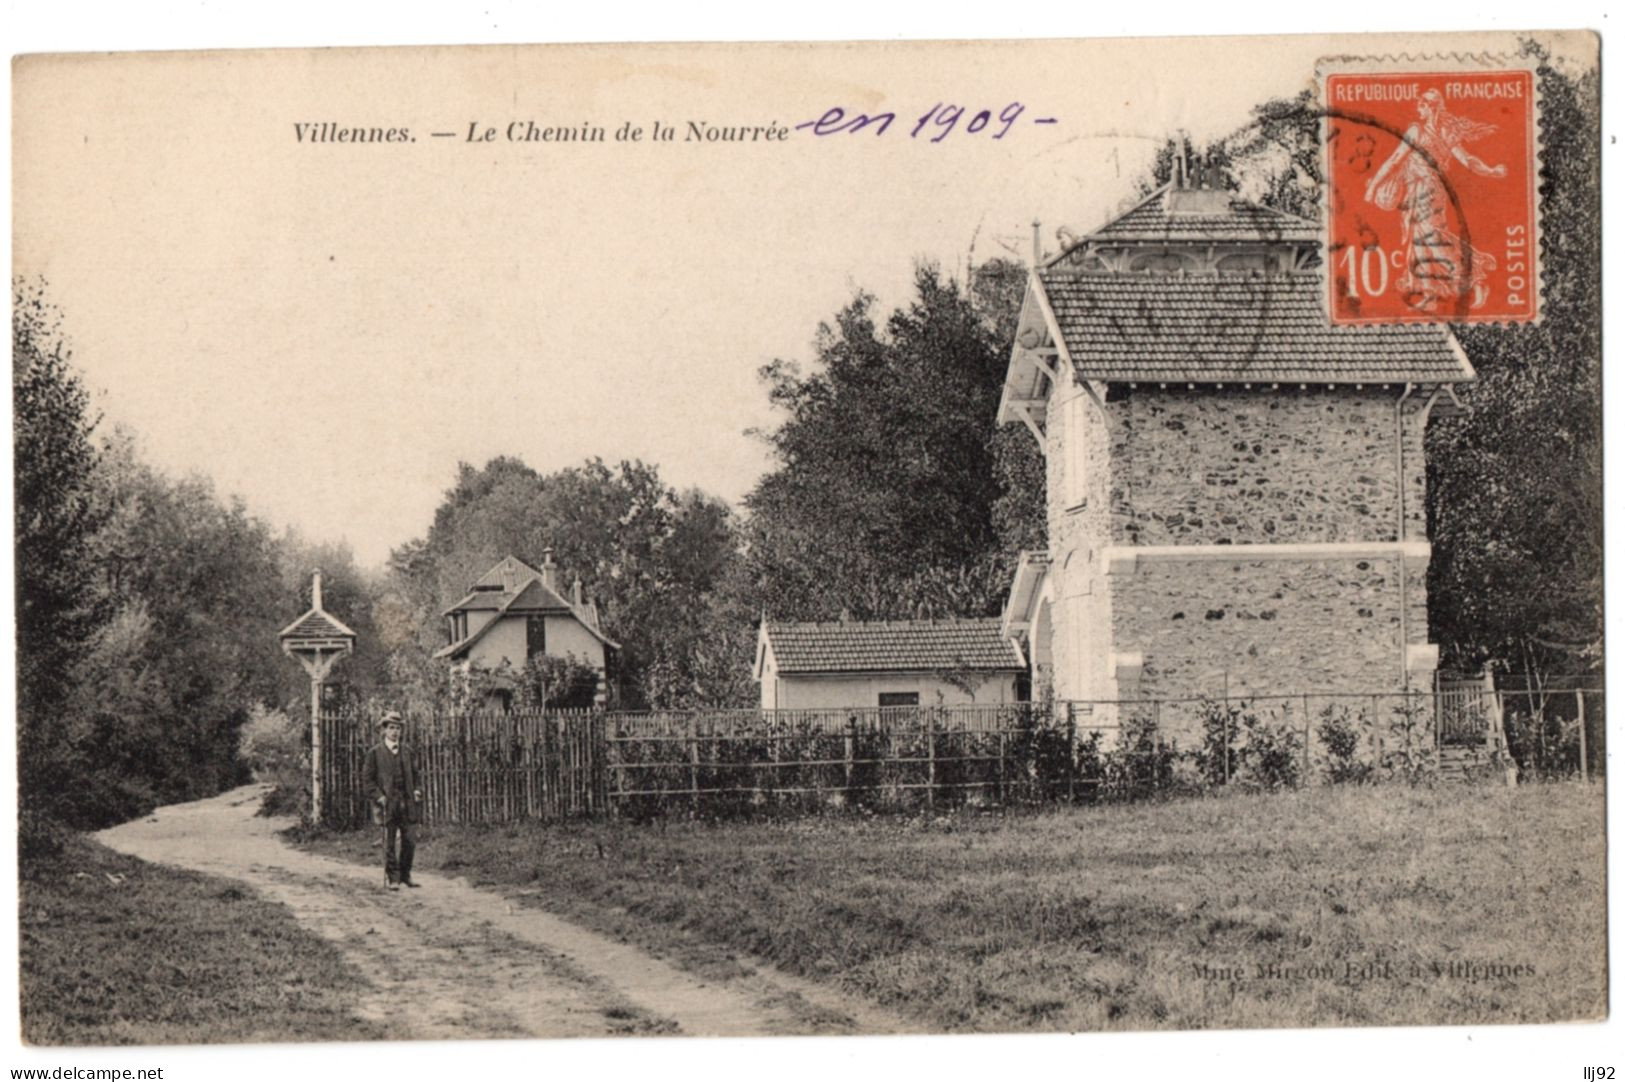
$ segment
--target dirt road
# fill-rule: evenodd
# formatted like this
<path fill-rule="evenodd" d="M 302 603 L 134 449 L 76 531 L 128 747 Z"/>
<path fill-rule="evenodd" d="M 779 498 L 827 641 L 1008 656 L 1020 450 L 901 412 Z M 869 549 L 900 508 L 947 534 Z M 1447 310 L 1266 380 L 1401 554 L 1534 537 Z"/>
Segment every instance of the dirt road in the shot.
<path fill-rule="evenodd" d="M 161 808 L 152 815 L 97 834 L 102 844 L 141 859 L 236 879 L 289 908 L 302 925 L 333 944 L 370 984 L 371 992 L 356 1008 L 357 1016 L 384 1020 L 398 1039 L 601 1036 L 623 1034 L 756 1035 L 911 1032 L 918 1028 L 870 1006 L 761 965 L 730 982 L 702 980 L 644 952 L 537 909 L 515 906 L 499 895 L 471 887 L 461 879 L 418 874 L 424 889 L 390 892 L 380 889 L 381 872 L 290 848 L 276 835 L 289 821 L 256 816 L 265 788 L 251 785 L 207 800 Z"/>

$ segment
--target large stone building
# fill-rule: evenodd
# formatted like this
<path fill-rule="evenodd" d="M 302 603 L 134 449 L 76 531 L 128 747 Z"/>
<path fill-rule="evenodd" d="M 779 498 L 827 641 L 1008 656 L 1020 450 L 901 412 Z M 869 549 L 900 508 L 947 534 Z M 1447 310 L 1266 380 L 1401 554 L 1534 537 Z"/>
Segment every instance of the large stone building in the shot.
<path fill-rule="evenodd" d="M 1424 428 L 1434 410 L 1458 407 L 1450 385 L 1475 378 L 1472 367 L 1446 327 L 1414 324 L 1332 327 L 1326 318 L 1320 228 L 1314 223 L 1240 201 L 1224 189 L 1170 185 L 1039 267 L 1030 278 L 1002 397 L 999 420 L 1027 425 L 1046 453 L 1049 550 L 1023 556 L 1004 619 L 1007 632 L 1024 635 L 1038 675 L 1059 698 L 1090 700 L 1391 690 L 1428 684 L 1438 663 L 1427 622 Z"/>

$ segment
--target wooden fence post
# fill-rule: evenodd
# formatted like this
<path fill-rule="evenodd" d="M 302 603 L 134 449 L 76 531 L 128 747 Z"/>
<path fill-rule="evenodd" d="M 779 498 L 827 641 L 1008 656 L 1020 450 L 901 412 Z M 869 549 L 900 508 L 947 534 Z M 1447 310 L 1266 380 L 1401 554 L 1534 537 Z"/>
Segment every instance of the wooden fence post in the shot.
<path fill-rule="evenodd" d="M 1375 767 L 1380 770 L 1383 762 L 1384 750 L 1383 726 L 1379 714 L 1379 697 L 1374 693 L 1371 697 L 1371 720 L 1376 760 Z"/>
<path fill-rule="evenodd" d="M 697 713 L 690 712 L 688 716 L 687 737 L 689 748 L 690 770 L 689 768 L 692 813 L 695 818 L 699 818 L 700 812 L 699 776 L 699 761 L 700 757 L 698 735 Z"/>
<path fill-rule="evenodd" d="M 1579 749 L 1580 769 L 1583 781 L 1589 783 L 1587 750 L 1585 708 L 1583 691 L 1577 688 L 1575 692 L 1577 704 L 1577 720 L 1579 740 Z"/>
<path fill-rule="evenodd" d="M 1308 784 L 1310 773 L 1310 723 L 1309 696 L 1305 693 L 1302 697 L 1304 739 L 1302 758 L 1302 785 Z"/>
<path fill-rule="evenodd" d="M 928 808 L 934 807 L 935 796 L 936 778 L 934 736 L 934 712 L 929 709 L 924 713 L 926 737 L 928 774 L 927 802 Z"/>
<path fill-rule="evenodd" d="M 849 713 L 847 719 L 847 726 L 844 741 L 844 773 L 845 787 L 849 792 L 853 784 L 855 751 L 857 728 L 857 718 L 855 713 Z"/>
<path fill-rule="evenodd" d="M 1066 706 L 1067 726 L 1066 724 L 1067 741 L 1066 748 L 1067 764 L 1068 802 L 1075 803 L 1076 783 L 1075 718 L 1073 702 L 1067 701 Z"/>
<path fill-rule="evenodd" d="M 998 770 L 995 790 L 1000 807 L 1008 804 L 1010 789 L 1008 782 L 1008 773 L 1006 739 L 1006 727 L 1009 723 L 1002 711 L 994 717 L 998 732 Z"/>

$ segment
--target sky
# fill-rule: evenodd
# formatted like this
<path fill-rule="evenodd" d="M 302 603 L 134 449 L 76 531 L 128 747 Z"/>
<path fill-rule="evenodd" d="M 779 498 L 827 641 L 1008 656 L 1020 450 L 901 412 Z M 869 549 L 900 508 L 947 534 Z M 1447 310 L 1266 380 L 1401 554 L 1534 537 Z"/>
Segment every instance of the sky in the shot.
<path fill-rule="evenodd" d="M 203 471 L 275 526 L 291 525 L 312 539 L 347 541 L 365 565 L 424 532 L 458 465 L 509 453 L 546 472 L 598 457 L 656 462 L 667 482 L 739 501 L 770 462 L 747 430 L 775 423 L 757 369 L 775 358 L 810 360 L 815 330 L 861 288 L 876 292 L 887 309 L 906 300 L 917 261 L 961 274 L 966 260 L 1031 251 L 1034 218 L 1050 251 L 1058 225 L 1087 230 L 1124 205 L 1161 138 L 1181 128 L 1200 141 L 1245 123 L 1252 104 L 1309 86 L 1317 57 L 1351 48 L 1382 52 L 1394 39 L 1302 38 L 769 46 L 601 46 L 34 57 L 17 64 L 14 91 L 14 271 L 45 278 L 106 425 L 133 428 L 149 460 L 171 472 Z M 406 128 L 416 142 L 355 144 L 298 140 L 296 124 Z M 888 130 L 822 135 L 795 127 L 832 109 L 897 114 Z M 508 142 L 512 123 L 605 128 L 605 142 Z M 752 143 L 688 141 L 688 124 L 790 128 L 787 139 Z M 938 103 L 970 107 L 940 142 L 909 130 Z M 645 130 L 641 143 L 613 138 L 625 121 Z M 678 129 L 673 142 L 650 141 L 654 122 Z M 994 115 L 979 133 L 967 130 L 980 108 Z"/>

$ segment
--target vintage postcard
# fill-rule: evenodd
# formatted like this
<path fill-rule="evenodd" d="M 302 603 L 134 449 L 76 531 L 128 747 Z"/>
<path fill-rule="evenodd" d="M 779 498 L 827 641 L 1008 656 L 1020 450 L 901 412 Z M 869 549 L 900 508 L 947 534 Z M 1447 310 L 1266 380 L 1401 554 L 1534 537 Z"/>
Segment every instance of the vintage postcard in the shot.
<path fill-rule="evenodd" d="M 20 1030 L 27 1056 L 130 1045 L 117 1067 L 153 1071 L 182 1045 L 589 1038 L 864 1036 L 1599 1023 L 1608 1015 L 1602 513 L 1600 40 L 1590 32 L 734 45 L 516 46 L 28 55 L 13 61 L 13 300 Z"/>

